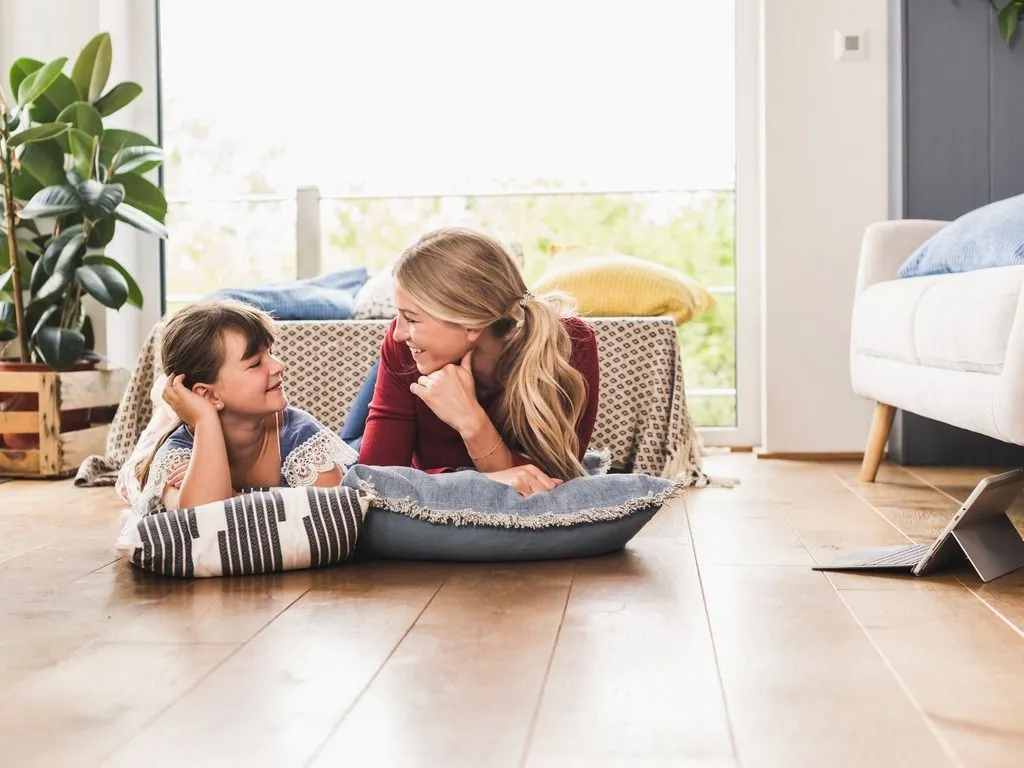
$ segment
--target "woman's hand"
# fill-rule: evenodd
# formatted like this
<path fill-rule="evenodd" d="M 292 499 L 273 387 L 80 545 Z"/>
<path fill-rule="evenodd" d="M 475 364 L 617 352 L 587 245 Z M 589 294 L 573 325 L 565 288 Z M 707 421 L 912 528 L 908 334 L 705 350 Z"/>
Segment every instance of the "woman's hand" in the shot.
<path fill-rule="evenodd" d="M 534 465 L 524 465 L 494 472 L 483 473 L 486 477 L 514 488 L 523 496 L 528 496 L 534 493 L 546 492 L 552 490 L 562 484 L 562 480 L 549 477 Z"/>
<path fill-rule="evenodd" d="M 486 417 L 476 398 L 475 385 L 471 365 L 472 349 L 462 359 L 459 364 L 449 364 L 427 376 L 420 376 L 418 380 L 410 385 L 411 392 L 425 402 L 435 415 L 462 435 L 472 432 L 479 424 L 482 415 Z"/>
<path fill-rule="evenodd" d="M 202 420 L 217 418 L 218 414 L 216 408 L 210 401 L 186 387 L 184 383 L 184 374 L 177 374 L 169 377 L 162 396 L 164 401 L 170 406 L 178 417 L 186 424 L 194 427 Z"/>

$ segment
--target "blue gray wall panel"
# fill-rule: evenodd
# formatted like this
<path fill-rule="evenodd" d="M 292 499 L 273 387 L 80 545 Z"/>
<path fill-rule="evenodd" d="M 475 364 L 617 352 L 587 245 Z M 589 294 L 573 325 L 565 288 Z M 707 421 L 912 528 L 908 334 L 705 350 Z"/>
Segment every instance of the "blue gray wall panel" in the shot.
<path fill-rule="evenodd" d="M 892 116 L 903 142 L 892 155 L 902 166 L 902 179 L 892 187 L 902 196 L 902 217 L 950 220 L 986 203 L 1024 192 L 1024 39 L 1009 49 L 999 36 L 989 0 L 893 0 L 893 30 L 902 45 L 891 68 L 898 112 Z M 889 457 L 901 464 L 1024 464 L 1024 447 L 1012 446 L 901 411 L 897 416 L 889 444 Z"/>

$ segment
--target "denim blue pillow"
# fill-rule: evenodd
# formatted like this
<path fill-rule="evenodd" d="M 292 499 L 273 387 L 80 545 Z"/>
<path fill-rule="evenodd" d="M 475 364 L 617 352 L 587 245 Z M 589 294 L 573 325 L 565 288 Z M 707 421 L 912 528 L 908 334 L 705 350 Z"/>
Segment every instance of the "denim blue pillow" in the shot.
<path fill-rule="evenodd" d="M 358 547 L 381 558 L 490 562 L 558 559 L 597 555 L 620 550 L 682 486 L 670 480 L 639 474 L 589 475 L 566 482 L 551 492 L 522 497 L 514 489 L 470 470 L 434 475 L 406 467 L 380 467 L 355 464 L 346 472 L 342 485 L 368 491 L 371 501 Z"/>
<path fill-rule="evenodd" d="M 220 288 L 204 299 L 234 299 L 245 302 L 264 310 L 280 321 L 309 320 L 344 320 L 350 318 L 354 308 L 356 291 L 369 279 L 365 267 L 357 267 L 328 273 L 317 277 L 261 287 L 241 288 Z"/>
<path fill-rule="evenodd" d="M 1018 195 L 980 207 L 965 214 L 946 226 L 919 247 L 898 270 L 899 278 L 951 273 L 957 273 L 980 269 L 1024 264 L 1024 195 Z"/>

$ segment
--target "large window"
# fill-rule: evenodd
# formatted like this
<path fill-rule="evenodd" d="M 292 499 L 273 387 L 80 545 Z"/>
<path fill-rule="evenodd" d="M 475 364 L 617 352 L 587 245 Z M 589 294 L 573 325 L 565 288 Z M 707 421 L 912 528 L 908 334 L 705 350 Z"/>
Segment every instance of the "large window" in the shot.
<path fill-rule="evenodd" d="M 737 424 L 736 113 L 736 21 L 733 1 L 690 0 L 592 3 L 575 0 L 385 0 L 328 4 L 297 0 L 277 9 L 239 0 L 163 0 L 160 4 L 161 92 L 164 143 L 170 154 L 165 173 L 173 237 L 167 244 L 167 301 L 171 308 L 222 285 L 244 286 L 361 264 L 377 270 L 426 229 L 454 223 L 481 227 L 524 249 L 527 280 L 543 272 L 553 245 L 589 245 L 613 249 L 684 270 L 714 292 L 718 305 L 703 318 L 679 327 L 691 414 L 700 426 L 732 427 Z M 318 232 L 296 232 L 296 219 L 318 222 Z M 311 205 L 318 216 L 299 216 L 301 206 Z M 297 241 L 321 246 L 298 254 Z"/>

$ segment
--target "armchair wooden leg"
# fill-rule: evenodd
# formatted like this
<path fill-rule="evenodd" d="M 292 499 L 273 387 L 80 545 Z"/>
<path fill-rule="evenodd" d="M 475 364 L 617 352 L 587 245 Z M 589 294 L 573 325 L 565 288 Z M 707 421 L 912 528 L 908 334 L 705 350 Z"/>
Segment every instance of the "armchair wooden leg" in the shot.
<path fill-rule="evenodd" d="M 886 445 L 895 414 L 895 407 L 879 402 L 875 406 L 871 428 L 866 449 L 864 455 L 859 479 L 863 482 L 874 482 L 883 457 Z"/>

